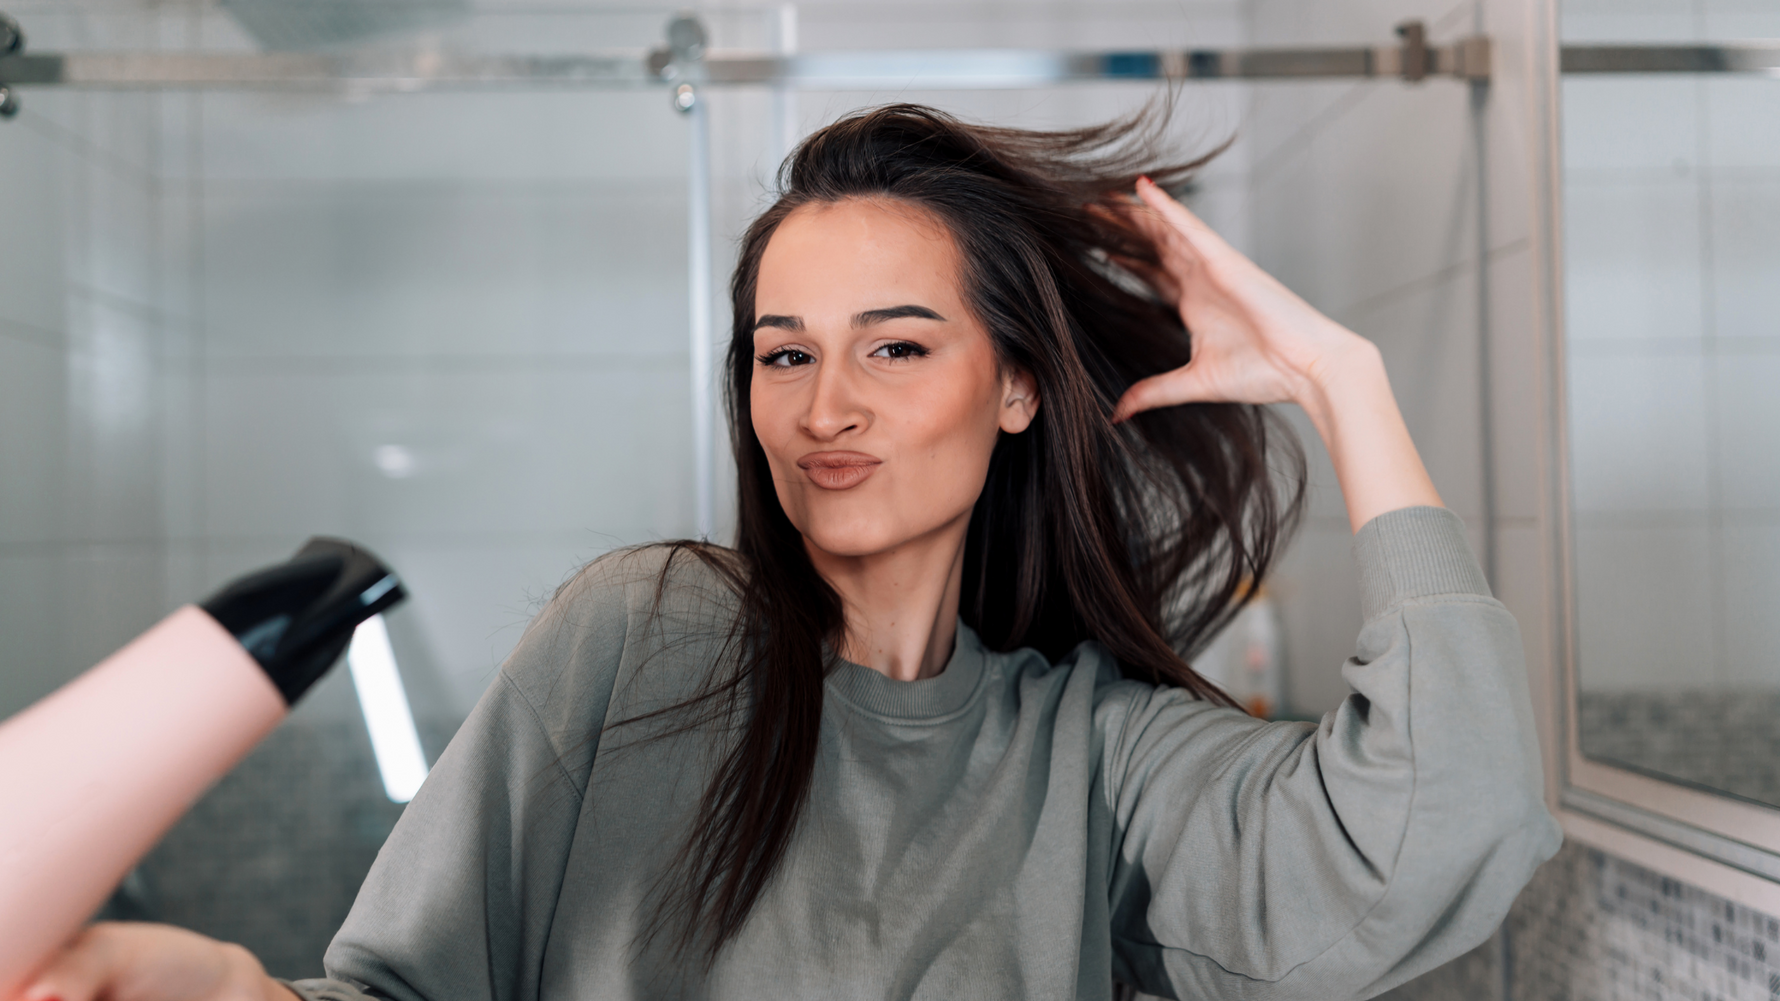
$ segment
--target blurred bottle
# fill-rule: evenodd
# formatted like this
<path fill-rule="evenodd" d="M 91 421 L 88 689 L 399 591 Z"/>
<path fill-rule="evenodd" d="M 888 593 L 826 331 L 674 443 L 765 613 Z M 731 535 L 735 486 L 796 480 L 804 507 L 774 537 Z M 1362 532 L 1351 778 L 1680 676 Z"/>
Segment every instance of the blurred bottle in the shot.
<path fill-rule="evenodd" d="M 1283 705 L 1284 675 L 1282 631 L 1276 605 L 1263 584 L 1237 615 L 1191 663 L 1195 670 L 1230 694 L 1244 709 L 1257 718 L 1271 719 L 1280 713 Z M 1246 581 L 1243 586 L 1245 591 L 1251 586 Z"/>

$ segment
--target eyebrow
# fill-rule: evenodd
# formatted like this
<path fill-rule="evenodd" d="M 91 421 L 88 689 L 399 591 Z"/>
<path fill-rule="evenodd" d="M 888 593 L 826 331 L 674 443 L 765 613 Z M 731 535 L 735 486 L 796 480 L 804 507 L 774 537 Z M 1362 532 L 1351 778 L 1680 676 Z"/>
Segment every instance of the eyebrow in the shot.
<path fill-rule="evenodd" d="M 933 310 L 919 305 L 908 304 L 864 311 L 853 317 L 852 324 L 855 328 L 863 327 L 896 319 L 907 318 L 919 318 L 939 321 L 943 322 L 945 318 Z"/>
<path fill-rule="evenodd" d="M 913 304 L 905 304 L 896 306 L 863 311 L 853 316 L 851 326 L 858 328 L 902 318 L 919 318 L 944 322 L 945 318 L 930 308 Z M 775 314 L 763 314 L 757 320 L 754 329 L 773 328 L 791 331 L 801 331 L 805 328 L 801 317 Z"/>

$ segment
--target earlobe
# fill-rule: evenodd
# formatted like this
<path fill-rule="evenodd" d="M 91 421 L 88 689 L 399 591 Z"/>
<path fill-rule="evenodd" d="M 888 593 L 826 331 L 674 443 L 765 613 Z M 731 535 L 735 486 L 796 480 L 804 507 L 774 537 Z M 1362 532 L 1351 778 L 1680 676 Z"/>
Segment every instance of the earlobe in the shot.
<path fill-rule="evenodd" d="M 1017 434 L 1026 430 L 1036 416 L 1040 403 L 1034 382 L 1029 373 L 1018 371 L 1009 374 L 1005 380 L 1003 404 L 1001 408 L 1000 429 L 1011 434 Z"/>

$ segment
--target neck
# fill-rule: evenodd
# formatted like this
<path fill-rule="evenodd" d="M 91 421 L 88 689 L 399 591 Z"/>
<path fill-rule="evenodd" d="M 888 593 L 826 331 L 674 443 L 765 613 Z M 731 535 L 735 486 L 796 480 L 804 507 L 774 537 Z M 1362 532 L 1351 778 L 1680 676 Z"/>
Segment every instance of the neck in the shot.
<path fill-rule="evenodd" d="M 902 682 L 934 677 L 943 671 L 954 649 L 961 590 L 964 544 L 968 522 L 967 518 L 893 549 L 864 556 L 835 556 L 805 542 L 815 568 L 840 595 L 847 625 L 841 656 Z"/>

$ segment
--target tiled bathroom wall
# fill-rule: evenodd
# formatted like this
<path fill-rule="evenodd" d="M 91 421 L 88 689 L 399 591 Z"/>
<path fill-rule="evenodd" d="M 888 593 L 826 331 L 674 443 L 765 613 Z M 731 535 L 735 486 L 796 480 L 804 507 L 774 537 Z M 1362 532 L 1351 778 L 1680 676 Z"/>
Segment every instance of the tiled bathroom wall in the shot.
<path fill-rule="evenodd" d="M 1780 374 L 1780 297 L 1772 280 L 1780 252 L 1780 139 L 1769 125 L 1780 112 L 1780 90 L 1759 76 L 1568 79 L 1563 88 L 1569 349 L 1582 685 L 1593 690 L 1751 686 L 1780 689 L 1780 634 L 1771 611 L 1780 600 L 1780 462 L 1780 415 L 1773 387 Z M 1772 5 L 1705 0 L 1628 7 L 1597 0 L 1574 0 L 1564 6 L 1563 37 L 1575 41 L 1667 41 L 1736 40 L 1780 35 L 1780 13 Z"/>
<path fill-rule="evenodd" d="M 1648 754 L 1639 762 L 1647 769 L 1747 794 L 1760 779 L 1760 740 L 1723 761 L 1721 777 L 1700 770 L 1740 713 L 1710 725 L 1716 739 L 1689 739 L 1684 729 L 1703 707 L 1715 704 L 1765 705 L 1780 694 L 1780 489 L 1780 298 L 1772 276 L 1780 269 L 1780 137 L 1770 125 L 1780 114 L 1780 89 L 1761 76 L 1568 79 L 1563 87 L 1567 319 L 1580 682 L 1585 700 L 1629 710 L 1588 716 L 1581 725 L 1585 754 L 1609 747 L 1623 753 L 1687 744 L 1672 766 Z M 1769 5 L 1706 0 L 1626 7 L 1596 0 L 1567 3 L 1562 28 L 1566 41 L 1734 41 L 1780 35 L 1780 11 Z"/>
<path fill-rule="evenodd" d="M 165 604 L 161 449 L 166 439 L 162 370 L 169 339 L 160 294 L 157 101 L 143 94 L 31 92 L 23 92 L 19 117 L 0 124 L 0 365 L 0 637 L 0 718 L 35 700 L 160 617 Z M 32 47 L 156 47 L 157 17 L 138 6 L 80 13 L 59 4 L 27 1 L 6 8 L 25 24 Z"/>
<path fill-rule="evenodd" d="M 1389 1001 L 1769 1001 L 1780 994 L 1780 918 L 1752 910 L 1593 849 L 1569 843 L 1541 869 L 1494 938 L 1479 949 L 1384 996 Z"/>

